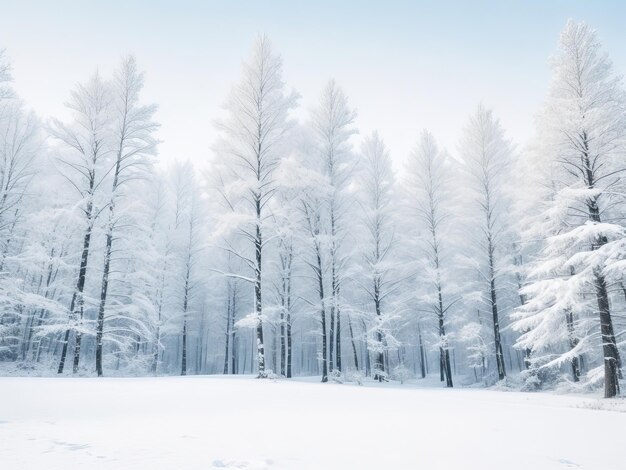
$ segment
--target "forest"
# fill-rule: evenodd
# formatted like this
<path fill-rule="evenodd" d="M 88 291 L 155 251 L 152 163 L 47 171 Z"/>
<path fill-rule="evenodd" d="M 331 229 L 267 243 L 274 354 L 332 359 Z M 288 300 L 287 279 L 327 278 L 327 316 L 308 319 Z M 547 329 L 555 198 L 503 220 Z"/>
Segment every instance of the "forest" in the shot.
<path fill-rule="evenodd" d="M 392 157 L 381 133 L 359 134 L 357 113 L 346 90 L 333 79 L 321 84 L 316 108 L 297 113 L 300 97 L 284 80 L 281 57 L 268 36 L 258 35 L 225 102 L 222 117 L 206 130 L 207 149 L 202 168 L 183 159 L 173 165 L 159 162 L 157 103 L 144 102 L 141 58 L 124 57 L 116 70 L 100 70 L 73 87 L 68 83 L 65 117 L 42 119 L 14 92 L 9 50 L 0 50 L 0 375 L 126 376 L 248 374 L 263 378 L 316 376 L 321 382 L 405 381 L 433 376 L 445 387 L 500 387 L 521 390 L 601 391 L 608 398 L 619 395 L 626 341 L 626 98 L 621 71 L 615 69 L 594 28 L 571 19 L 564 27 L 550 59 L 552 78 L 545 86 L 545 102 L 537 111 L 535 136 L 528 142 L 512 142 L 494 110 L 485 103 L 468 110 L 463 136 L 454 148 L 444 148 L 428 130 L 415 130 L 413 152 Z"/>

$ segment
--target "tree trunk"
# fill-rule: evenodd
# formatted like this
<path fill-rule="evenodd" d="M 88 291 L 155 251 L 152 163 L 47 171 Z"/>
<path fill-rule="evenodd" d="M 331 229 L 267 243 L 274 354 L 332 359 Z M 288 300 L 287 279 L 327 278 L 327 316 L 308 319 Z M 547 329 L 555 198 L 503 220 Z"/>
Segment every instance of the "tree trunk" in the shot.
<path fill-rule="evenodd" d="M 113 227 L 112 223 L 113 211 L 111 204 L 110 218 L 108 232 L 106 236 L 106 243 L 104 269 L 102 278 L 100 302 L 99 306 L 96 329 L 96 370 L 99 377 L 103 375 L 102 357 L 103 353 L 103 332 L 105 305 L 107 297 L 110 265 L 112 249 L 113 235 Z"/>
<path fill-rule="evenodd" d="M 569 310 L 566 314 L 566 321 L 568 333 L 569 342 L 570 350 L 573 350 L 577 345 L 579 341 L 575 335 L 574 326 L 574 322 L 573 313 Z M 571 359 L 571 363 L 573 378 L 573 382 L 579 382 L 581 373 L 579 363 L 579 359 L 577 355 Z"/>
<path fill-rule="evenodd" d="M 230 325 L 231 339 L 231 374 L 237 374 L 237 351 L 238 343 L 236 335 L 235 324 L 236 313 L 237 305 L 237 284 L 235 283 L 233 287 L 233 292 L 231 306 L 232 306 L 231 311 L 230 319 L 231 323 Z"/>
<path fill-rule="evenodd" d="M 322 268 L 321 256 L 318 247 L 317 256 L 317 267 L 318 289 L 321 307 L 320 315 L 321 314 L 322 344 L 322 382 L 328 382 L 328 369 L 327 346 L 326 315 L 324 301 L 325 303 L 324 294 L 324 289 L 322 273 L 323 266 Z"/>
<path fill-rule="evenodd" d="M 59 374 L 63 373 L 67 353 L 70 331 L 75 328 L 75 341 L 73 371 L 75 374 L 78 370 L 80 354 L 81 338 L 81 332 L 77 329 L 75 325 L 82 322 L 83 312 L 83 295 L 88 265 L 88 260 L 92 230 L 92 216 L 93 204 L 90 199 L 86 208 L 86 214 L 88 226 L 83 239 L 83 247 L 76 288 L 73 294 L 70 306 L 70 319 L 71 325 L 66 331 L 59 366 L 57 371 Z M 90 183 L 93 189 L 93 179 Z"/>
<path fill-rule="evenodd" d="M 611 398 L 616 396 L 619 392 L 619 352 L 617 348 L 613 327 L 605 279 L 600 270 L 595 270 L 595 286 L 600 318 L 601 332 L 603 346 L 605 379 L 605 398 Z"/>
<path fill-rule="evenodd" d="M 186 274 L 184 291 L 183 304 L 183 318 L 182 341 L 182 347 L 181 370 L 181 375 L 187 375 L 187 316 L 189 296 L 190 268 L 190 261 L 188 258 L 187 270 Z"/>
<path fill-rule="evenodd" d="M 420 367 L 421 377 L 425 379 L 426 375 L 425 352 L 423 342 L 421 331 L 421 327 L 419 323 L 418 324 L 418 339 L 419 343 L 420 363 Z"/>
<path fill-rule="evenodd" d="M 440 381 L 444 381 L 445 377 L 446 385 L 448 387 L 453 387 L 452 372 L 451 374 L 450 354 L 446 342 L 446 347 L 440 346 Z M 440 286 L 438 286 L 438 296 L 439 310 L 438 314 L 439 328 L 440 341 L 443 341 L 445 337 L 444 310 L 443 303 L 443 294 Z"/>
<path fill-rule="evenodd" d="M 261 220 L 261 201 L 259 196 L 256 200 L 256 215 L 257 219 L 256 226 L 255 251 L 256 260 L 255 271 L 255 282 L 254 286 L 255 300 L 255 313 L 257 317 L 256 334 L 257 357 L 258 363 L 258 377 L 262 378 L 266 376 L 265 367 L 265 356 L 264 341 L 262 319 L 262 243 Z"/>
<path fill-rule="evenodd" d="M 374 298 L 375 310 L 377 322 L 376 337 L 378 344 L 378 350 L 376 356 L 376 361 L 374 373 L 374 379 L 381 382 L 386 379 L 385 370 L 383 340 L 384 339 L 381 325 L 382 323 L 382 315 L 380 301 L 380 289 L 378 280 L 374 280 Z"/>
<path fill-rule="evenodd" d="M 501 340 L 496 293 L 495 281 L 493 277 L 493 262 L 490 260 L 492 276 L 490 282 L 490 300 L 493 320 L 494 338 L 494 342 L 496 358 L 496 363 L 499 380 L 503 380 L 506 376 L 505 364 Z"/>
<path fill-rule="evenodd" d="M 283 298 L 283 305 L 281 306 L 280 319 L 280 373 L 281 377 L 285 377 L 286 373 L 286 339 L 285 316 L 285 302 Z"/>
<path fill-rule="evenodd" d="M 226 318 L 225 341 L 224 361 L 223 370 L 224 375 L 228 374 L 229 370 L 229 345 L 231 333 L 230 329 L 231 319 L 231 286 L 229 281 L 228 286 L 228 290 L 227 313 Z"/>
<path fill-rule="evenodd" d="M 330 324 L 328 336 L 329 352 L 329 371 L 332 372 L 334 368 L 334 363 L 335 359 L 334 357 L 335 335 L 335 313 L 334 298 L 331 304 L 330 309 Z"/>
<path fill-rule="evenodd" d="M 185 314 L 183 320 L 182 343 L 182 352 L 181 371 L 181 375 L 184 376 L 187 374 L 187 319 Z"/>
<path fill-rule="evenodd" d="M 287 344 L 286 359 L 287 363 L 286 378 L 292 378 L 292 336 L 291 317 L 289 311 L 287 314 L 287 323 L 286 328 Z"/>
<path fill-rule="evenodd" d="M 596 267 L 594 271 L 596 295 L 599 312 L 604 357 L 605 387 L 605 398 L 615 397 L 619 392 L 619 379 L 621 375 L 621 360 L 616 342 L 611 314 L 606 282 L 601 268 Z M 596 184 L 596 176 L 593 172 L 589 154 L 589 143 L 587 133 L 583 130 L 582 135 L 584 148 L 582 159 L 584 163 L 586 183 L 589 189 L 593 189 Z M 588 217 L 591 222 L 601 223 L 600 211 L 598 203 L 598 195 L 587 201 Z M 592 244 L 592 250 L 596 250 L 608 242 L 607 236 L 599 235 Z"/>
<path fill-rule="evenodd" d="M 374 380 L 381 382 L 385 380 L 384 373 L 385 375 L 384 357 L 384 353 L 382 349 L 383 339 L 382 333 L 379 328 L 376 333 L 377 341 L 379 345 L 380 350 L 376 354 L 376 361 L 374 369 Z"/>
<path fill-rule="evenodd" d="M 273 369 L 275 373 L 278 371 L 278 332 L 276 327 L 274 326 L 273 330 L 272 339 L 272 353 Z"/>
<path fill-rule="evenodd" d="M 336 348 L 335 352 L 336 356 L 336 368 L 340 373 L 342 370 L 342 364 L 341 341 L 341 312 L 338 305 L 336 311 Z M 337 297 L 339 294 L 339 290 L 337 290 Z"/>
<path fill-rule="evenodd" d="M 366 377 L 370 377 L 371 375 L 371 362 L 369 349 L 369 340 L 367 332 L 367 326 L 364 320 L 362 319 L 361 318 L 361 323 L 363 330 L 365 333 L 365 371 Z"/>
<path fill-rule="evenodd" d="M 291 265 L 290 263 L 289 274 L 287 292 L 287 301 L 286 324 L 286 336 L 287 344 L 286 357 L 287 369 L 286 374 L 287 378 L 292 378 L 292 336 L 291 313 Z"/>
<path fill-rule="evenodd" d="M 358 356 L 355 339 L 354 337 L 353 328 L 351 320 L 351 318 L 348 314 L 348 320 L 349 330 L 351 342 L 353 353 L 353 358 L 356 370 L 359 371 L 359 365 Z"/>

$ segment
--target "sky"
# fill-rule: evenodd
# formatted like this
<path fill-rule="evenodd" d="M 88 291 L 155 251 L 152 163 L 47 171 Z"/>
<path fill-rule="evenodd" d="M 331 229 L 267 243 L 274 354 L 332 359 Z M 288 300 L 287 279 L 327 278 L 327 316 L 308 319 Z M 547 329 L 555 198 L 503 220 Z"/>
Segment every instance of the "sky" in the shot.
<path fill-rule="evenodd" d="M 357 123 L 361 137 L 378 129 L 398 166 L 408 157 L 422 128 L 428 128 L 445 148 L 454 153 L 469 114 L 481 103 L 495 112 L 509 135 L 520 148 L 533 137 L 534 117 L 546 95 L 550 78 L 549 57 L 555 52 L 560 31 L 569 18 L 586 21 L 597 30 L 619 73 L 626 72 L 626 2 L 614 1 L 390 1 L 194 1 L 68 1 L 0 1 L 0 48 L 5 48 L 12 63 L 15 88 L 23 100 L 44 118 L 68 116 L 63 106 L 74 84 L 87 80 L 96 70 L 110 76 L 125 54 L 134 54 L 147 77 L 143 100 L 158 103 L 160 154 L 163 163 L 188 159 L 200 166 L 209 159 L 216 133 L 214 124 L 258 33 L 267 34 L 284 62 L 284 80 L 302 95 L 297 117 L 304 119 L 317 102 L 323 85 L 332 76 L 344 90 L 358 114 Z"/>

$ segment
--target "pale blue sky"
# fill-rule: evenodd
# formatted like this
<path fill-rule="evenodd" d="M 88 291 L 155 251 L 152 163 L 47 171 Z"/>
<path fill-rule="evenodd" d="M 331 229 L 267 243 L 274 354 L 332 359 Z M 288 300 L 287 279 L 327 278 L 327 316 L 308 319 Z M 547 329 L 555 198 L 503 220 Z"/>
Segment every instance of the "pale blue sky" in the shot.
<path fill-rule="evenodd" d="M 344 89 L 359 114 L 358 125 L 363 135 L 377 128 L 390 146 L 395 161 L 402 161 L 411 149 L 420 129 L 428 126 L 441 143 L 453 151 L 468 114 L 481 101 L 497 113 L 512 138 L 521 144 L 532 135 L 533 117 L 546 94 L 550 74 L 547 59 L 555 50 L 559 32 L 568 18 L 584 20 L 594 26 L 620 73 L 626 71 L 626 3 L 617 1 L 377 1 L 313 2 L 259 1 L 240 2 L 162 1 L 0 1 L 0 47 L 5 47 L 13 63 L 16 88 L 26 102 L 44 116 L 63 114 L 62 105 L 74 83 L 85 80 L 98 66 L 103 74 L 109 74 L 123 54 L 134 53 L 147 76 L 145 98 L 159 103 L 163 159 L 189 158 L 199 163 L 208 156 L 214 135 L 213 124 L 256 34 L 267 33 L 284 60 L 285 81 L 302 94 L 300 115 L 306 113 L 314 104 L 325 81 L 332 75 Z"/>

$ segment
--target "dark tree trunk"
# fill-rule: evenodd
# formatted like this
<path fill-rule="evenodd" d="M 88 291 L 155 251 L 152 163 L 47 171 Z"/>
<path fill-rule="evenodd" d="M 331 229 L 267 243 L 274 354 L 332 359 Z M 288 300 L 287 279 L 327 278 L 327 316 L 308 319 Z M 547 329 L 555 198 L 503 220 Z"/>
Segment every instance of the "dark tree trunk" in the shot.
<path fill-rule="evenodd" d="M 524 306 L 526 303 L 526 296 L 521 293 L 522 285 L 522 279 L 518 271 L 516 274 L 520 303 L 521 306 Z M 524 367 L 526 370 L 530 369 L 531 363 L 531 348 L 524 348 Z M 514 264 L 517 266 L 522 266 L 522 261 L 521 256 L 516 256 L 514 259 Z"/>
<path fill-rule="evenodd" d="M 278 372 L 279 365 L 278 364 L 278 334 L 277 329 L 274 325 L 272 337 L 272 352 L 273 370 L 276 372 L 274 373 Z"/>
<path fill-rule="evenodd" d="M 336 368 L 340 373 L 342 370 L 342 364 L 341 341 L 341 311 L 337 305 L 336 312 L 336 352 L 335 350 L 336 358 Z M 337 297 L 339 294 L 339 289 L 337 292 Z"/>
<path fill-rule="evenodd" d="M 359 371 L 359 365 L 357 349 L 353 331 L 353 328 L 350 316 L 348 316 L 348 323 L 351 342 L 353 353 L 353 358 L 356 370 Z"/>
<path fill-rule="evenodd" d="M 110 265 L 113 239 L 113 231 L 112 220 L 111 220 L 106 238 L 105 258 L 101 289 L 100 303 L 98 313 L 96 329 L 96 369 L 98 377 L 103 375 L 102 357 L 103 353 L 103 333 L 105 306 L 107 297 L 109 278 Z M 111 202 L 111 219 L 113 216 L 113 207 Z"/>
<path fill-rule="evenodd" d="M 287 301 L 286 326 L 286 338 L 287 342 L 286 359 L 287 366 L 286 375 L 287 379 L 292 377 L 292 336 L 291 313 L 291 274 L 288 281 L 288 285 L 287 294 L 288 292 Z"/>
<path fill-rule="evenodd" d="M 363 330 L 365 333 L 365 373 L 366 377 L 370 377 L 371 375 L 371 362 L 369 348 L 369 341 L 367 333 L 367 326 L 364 320 L 362 319 L 361 318 L 361 323 Z"/>
<path fill-rule="evenodd" d="M 330 309 L 330 323 L 328 335 L 329 360 L 328 368 L 331 373 L 334 368 L 334 361 L 335 361 L 334 357 L 335 335 L 335 313 L 334 298 L 331 304 Z"/>
<path fill-rule="evenodd" d="M 71 330 L 75 328 L 75 342 L 73 366 L 73 372 L 77 373 L 80 356 L 81 340 L 82 334 L 80 329 L 76 329 L 76 325 L 82 323 L 84 303 L 83 295 L 86 277 L 92 230 L 92 216 L 93 204 L 90 199 L 86 208 L 86 215 L 88 226 L 83 239 L 83 247 L 76 287 L 70 305 L 71 325 L 66 331 L 64 339 L 60 362 L 57 372 L 61 374 L 64 369 L 68 347 L 69 338 Z M 90 184 L 90 191 L 93 190 L 94 181 L 92 177 Z"/>
<path fill-rule="evenodd" d="M 341 373 L 340 330 L 339 332 L 340 322 L 339 295 L 340 286 L 338 266 L 337 219 L 335 211 L 336 210 L 334 201 L 332 201 L 330 211 L 331 233 L 331 282 L 332 300 L 330 312 L 330 329 L 329 333 L 330 351 L 329 366 L 331 371 L 336 368 Z"/>
<path fill-rule="evenodd" d="M 181 375 L 184 376 L 187 374 L 187 320 L 186 315 L 183 320 L 182 341 L 182 352 L 181 371 Z"/>
<path fill-rule="evenodd" d="M 156 375 L 158 372 L 159 353 L 160 335 L 160 315 L 161 317 L 160 306 L 159 308 L 159 315 L 158 322 L 156 327 L 155 336 L 155 343 L 153 349 L 152 369 L 152 373 Z"/>
<path fill-rule="evenodd" d="M 444 381 L 445 378 L 447 388 L 448 387 L 453 387 L 453 382 L 451 370 L 450 357 L 449 349 L 446 344 L 446 347 L 440 346 L 440 381 Z M 438 318 L 440 341 L 442 341 L 445 337 L 444 311 L 442 290 L 438 285 L 438 306 L 439 310 L 438 314 Z"/>
<path fill-rule="evenodd" d="M 498 312 L 496 293 L 495 281 L 493 277 L 493 264 L 491 268 L 492 276 L 490 283 L 490 300 L 492 312 L 494 333 L 494 342 L 496 358 L 496 363 L 499 380 L 503 380 L 506 376 L 505 364 L 502 346 L 499 321 Z"/>
<path fill-rule="evenodd" d="M 189 298 L 190 274 L 191 276 L 190 267 L 190 258 L 188 258 L 187 263 L 187 269 L 185 281 L 183 303 L 183 318 L 182 341 L 181 375 L 187 375 L 187 315 Z"/>
<path fill-rule="evenodd" d="M 320 300 L 321 308 L 320 312 L 321 316 L 322 344 L 322 382 L 328 382 L 328 376 L 327 339 L 327 334 L 326 315 L 324 303 L 325 302 L 324 295 L 323 274 L 322 276 L 323 270 L 321 257 L 318 247 L 317 256 L 317 265 L 318 291 Z"/>
<path fill-rule="evenodd" d="M 24 357 L 26 360 L 26 351 L 28 355 L 31 358 L 35 355 L 33 350 L 35 342 L 33 339 L 34 334 L 37 328 L 42 324 L 46 311 L 44 308 L 38 309 L 38 314 L 34 312 L 28 330 L 28 334 L 26 340 L 26 347 Z M 52 258 L 55 252 L 55 248 L 52 248 L 49 254 L 50 260 L 48 267 L 45 286 L 44 298 L 47 299 L 50 297 L 50 285 L 52 281 L 54 272 L 52 262 Z M 40 281 L 40 286 L 43 279 L 41 276 Z M 36 343 L 40 345 L 41 339 Z"/>
<path fill-rule="evenodd" d="M 106 236 L 106 244 L 104 266 L 101 287 L 100 305 L 99 305 L 96 328 L 96 369 L 98 377 L 103 375 L 102 361 L 103 347 L 103 333 L 105 306 L 107 297 L 112 250 L 114 227 L 115 199 L 122 167 L 122 161 L 124 148 L 125 144 L 126 132 L 123 132 L 119 144 L 113 177 L 111 193 L 111 198 L 109 202 L 109 217 Z M 126 109 L 124 115 L 123 126 L 123 130 L 126 131 L 127 120 L 126 118 L 128 109 Z"/>
<path fill-rule="evenodd" d="M 224 375 L 228 374 L 229 370 L 229 345 L 231 334 L 230 328 L 231 322 L 231 287 L 229 282 L 228 295 L 226 320 L 225 339 L 224 363 L 223 368 L 223 373 Z"/>
<path fill-rule="evenodd" d="M 286 333 L 287 341 L 286 362 L 287 360 L 286 377 L 288 378 L 292 378 L 292 353 L 293 349 L 292 342 L 292 331 L 290 314 L 288 314 L 287 317 Z"/>
<path fill-rule="evenodd" d="M 265 356 L 264 341 L 262 319 L 262 246 L 261 217 L 261 201 L 259 196 L 256 200 L 256 214 L 257 220 L 256 227 L 255 250 L 256 263 L 255 268 L 255 282 L 254 286 L 255 302 L 255 313 L 257 317 L 256 334 L 257 357 L 258 363 L 258 377 L 262 378 L 266 376 L 265 365 Z"/>
<path fill-rule="evenodd" d="M 619 380 L 621 373 L 621 360 L 616 342 L 613 325 L 606 283 L 604 276 L 601 269 L 597 268 L 594 271 L 596 295 L 599 312 L 604 358 L 605 382 L 605 398 L 615 397 L 619 392 Z M 596 199 L 588 200 L 589 218 L 594 222 L 599 223 L 601 222 L 598 204 Z M 605 236 L 599 236 L 593 243 L 592 249 L 595 250 L 609 242 Z M 590 175 L 588 179 L 590 189 L 594 186 L 594 178 Z"/>
<path fill-rule="evenodd" d="M 246 372 L 247 360 L 248 356 L 247 347 L 247 343 L 244 338 L 243 356 L 242 373 L 245 374 Z"/>
<path fill-rule="evenodd" d="M 574 324 L 574 320 L 573 313 L 569 310 L 566 314 L 566 321 L 568 333 L 569 342 L 570 350 L 572 350 L 578 345 L 579 339 L 575 335 Z M 571 363 L 573 378 L 573 382 L 579 382 L 581 373 L 579 363 L 579 358 L 576 354 L 576 356 L 572 358 Z"/>
<path fill-rule="evenodd" d="M 426 377 L 426 366 L 425 362 L 426 362 L 424 346 L 421 331 L 421 327 L 419 323 L 418 324 L 418 339 L 419 343 L 420 363 L 420 367 L 421 377 L 424 378 Z"/>
<path fill-rule="evenodd" d="M 73 361 L 73 373 L 76 374 L 79 369 L 79 363 L 81 350 L 82 338 L 82 332 L 77 329 L 75 336 L 74 356 Z M 81 307 L 79 317 L 81 324 L 82 322 L 84 311 Z"/>
<path fill-rule="evenodd" d="M 605 379 L 605 398 L 611 398 L 616 396 L 620 392 L 619 379 L 620 358 L 616 343 L 613 327 L 605 279 L 598 269 L 595 273 L 595 286 L 600 318 L 601 332 L 603 346 Z"/>
<path fill-rule="evenodd" d="M 444 362 L 445 364 L 446 386 L 451 388 L 453 386 L 452 373 L 450 357 L 450 353 L 449 349 L 446 349 L 445 352 Z"/>
<path fill-rule="evenodd" d="M 280 318 L 280 373 L 281 377 L 285 377 L 286 373 L 286 360 L 285 362 L 286 354 L 286 344 L 285 311 L 286 307 L 283 299 L 283 304 L 281 309 Z"/>
<path fill-rule="evenodd" d="M 599 312 L 604 358 L 605 386 L 605 398 L 615 397 L 619 392 L 619 379 L 621 375 L 621 360 L 616 342 L 611 314 L 606 282 L 601 268 L 596 267 L 594 271 L 596 295 Z M 585 183 L 589 189 L 593 189 L 597 183 L 589 153 L 589 140 L 587 134 L 584 130 L 581 135 L 584 148 L 581 159 L 585 174 Z M 588 216 L 589 220 L 595 223 L 601 223 L 600 210 L 598 203 L 598 195 L 587 201 Z M 607 236 L 599 235 L 592 244 L 592 250 L 596 250 L 608 242 Z"/>
<path fill-rule="evenodd" d="M 376 361 L 374 373 L 374 379 L 380 382 L 386 380 L 383 343 L 384 339 L 381 323 L 382 325 L 382 314 L 380 302 L 380 286 L 377 278 L 374 282 L 374 303 L 376 316 L 378 323 L 376 333 L 376 337 L 378 344 L 378 350 L 376 356 Z"/>
<path fill-rule="evenodd" d="M 231 374 L 237 374 L 237 352 L 238 344 L 235 327 L 235 323 L 237 308 L 237 284 L 235 283 L 233 287 L 233 294 L 232 296 L 230 321 L 231 321 L 230 327 L 231 339 Z"/>
<path fill-rule="evenodd" d="M 158 366 L 160 349 L 161 331 L 162 305 L 163 307 L 163 295 L 165 284 L 165 274 L 163 269 L 161 280 L 161 283 L 159 295 L 158 311 L 157 322 L 155 333 L 155 338 L 153 350 L 152 372 L 156 375 L 158 371 Z"/>
<path fill-rule="evenodd" d="M 382 351 L 382 347 L 383 337 L 382 333 L 379 329 L 376 333 L 377 341 L 381 350 L 377 351 L 376 356 L 376 361 L 374 369 L 374 380 L 381 382 L 385 380 L 384 352 Z"/>

